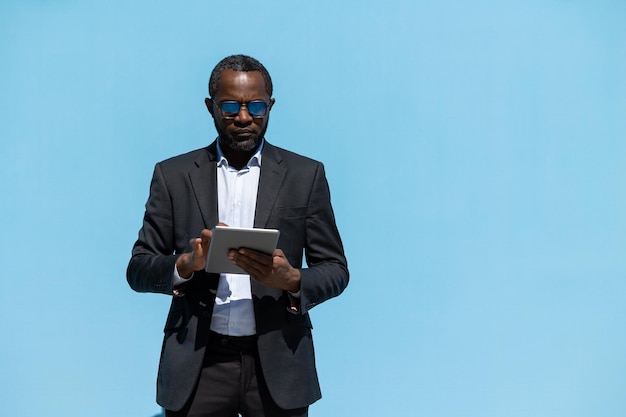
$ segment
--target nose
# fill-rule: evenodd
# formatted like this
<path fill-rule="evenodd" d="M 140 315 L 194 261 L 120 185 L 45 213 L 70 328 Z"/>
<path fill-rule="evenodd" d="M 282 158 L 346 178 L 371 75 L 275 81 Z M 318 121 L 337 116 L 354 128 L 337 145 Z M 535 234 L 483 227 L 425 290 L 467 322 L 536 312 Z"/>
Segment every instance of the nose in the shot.
<path fill-rule="evenodd" d="M 244 123 L 247 124 L 252 122 L 253 118 L 248 111 L 246 104 L 242 104 L 240 108 L 239 112 L 235 118 L 235 122 L 236 121 L 240 123 Z"/>

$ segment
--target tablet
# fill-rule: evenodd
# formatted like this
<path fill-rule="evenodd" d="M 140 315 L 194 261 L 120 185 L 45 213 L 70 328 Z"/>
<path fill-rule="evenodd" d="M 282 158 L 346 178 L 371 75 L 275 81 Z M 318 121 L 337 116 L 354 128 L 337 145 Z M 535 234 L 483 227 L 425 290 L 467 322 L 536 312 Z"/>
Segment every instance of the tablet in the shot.
<path fill-rule="evenodd" d="M 237 266 L 226 256 L 229 249 L 236 249 L 244 247 L 260 251 L 265 253 L 272 254 L 276 248 L 279 236 L 279 231 L 274 229 L 249 228 L 245 228 L 221 226 L 216 226 L 212 231 L 212 236 L 209 248 L 205 270 L 211 273 L 223 273 L 246 274 L 243 270 Z"/>

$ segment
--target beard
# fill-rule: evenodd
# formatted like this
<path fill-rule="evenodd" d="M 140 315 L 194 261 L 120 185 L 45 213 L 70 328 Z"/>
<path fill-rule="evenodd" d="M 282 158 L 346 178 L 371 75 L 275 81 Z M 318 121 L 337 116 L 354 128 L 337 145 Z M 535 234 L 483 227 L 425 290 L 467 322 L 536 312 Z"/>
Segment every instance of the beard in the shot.
<path fill-rule="evenodd" d="M 249 138 L 245 140 L 238 140 L 231 136 L 224 130 L 215 122 L 215 126 L 219 136 L 220 145 L 225 148 L 228 148 L 235 151 L 244 152 L 250 152 L 255 150 L 258 148 L 262 141 L 267 128 L 267 123 L 263 128 L 258 135 Z"/>
<path fill-rule="evenodd" d="M 261 142 L 263 136 L 256 136 L 247 140 L 243 141 L 238 141 L 231 137 L 224 135 L 220 134 L 220 144 L 223 146 L 233 150 L 238 151 L 248 152 L 257 149 Z"/>

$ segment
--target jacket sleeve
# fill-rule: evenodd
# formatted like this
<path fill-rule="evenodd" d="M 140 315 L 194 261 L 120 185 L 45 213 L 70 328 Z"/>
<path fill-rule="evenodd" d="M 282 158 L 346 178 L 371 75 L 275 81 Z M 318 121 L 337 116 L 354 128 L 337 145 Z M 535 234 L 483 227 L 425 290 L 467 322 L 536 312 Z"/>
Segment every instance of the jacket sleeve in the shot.
<path fill-rule="evenodd" d="M 138 239 L 133 246 L 132 255 L 127 270 L 127 280 L 132 289 L 139 292 L 150 292 L 172 294 L 172 278 L 176 260 L 179 255 L 175 255 L 175 248 L 173 230 L 173 214 L 171 197 L 160 164 L 156 164 L 154 171 L 143 221 L 143 225 L 139 232 Z"/>
<path fill-rule="evenodd" d="M 329 187 L 326 178 L 323 164 L 319 163 L 314 180 L 307 210 L 305 254 L 306 261 L 308 268 L 301 269 L 301 289 L 300 298 L 301 306 L 300 310 L 302 314 L 319 304 L 342 293 L 348 284 L 349 278 L 349 273 L 342 243 L 337 227 L 331 203 Z"/>

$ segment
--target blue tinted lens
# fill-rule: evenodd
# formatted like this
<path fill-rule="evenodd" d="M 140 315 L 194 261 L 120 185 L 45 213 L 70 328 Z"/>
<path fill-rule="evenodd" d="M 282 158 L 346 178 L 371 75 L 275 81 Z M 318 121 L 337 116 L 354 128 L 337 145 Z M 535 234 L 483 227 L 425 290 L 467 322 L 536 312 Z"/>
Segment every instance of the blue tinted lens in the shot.
<path fill-rule="evenodd" d="M 223 118 L 235 118 L 239 114 L 240 110 L 242 104 L 238 102 L 234 101 L 224 101 L 219 104 L 222 114 Z M 267 104 L 263 101 L 258 100 L 245 103 L 248 113 L 253 117 L 262 117 L 266 115 L 267 111 Z"/>
<path fill-rule="evenodd" d="M 241 106 L 239 102 L 231 101 L 227 101 L 220 103 L 220 106 L 223 117 L 235 117 L 239 113 L 240 109 Z"/>
<path fill-rule="evenodd" d="M 247 107 L 248 111 L 252 117 L 262 117 L 266 115 L 267 109 L 267 104 L 263 101 L 252 101 L 248 103 L 247 102 Z"/>

